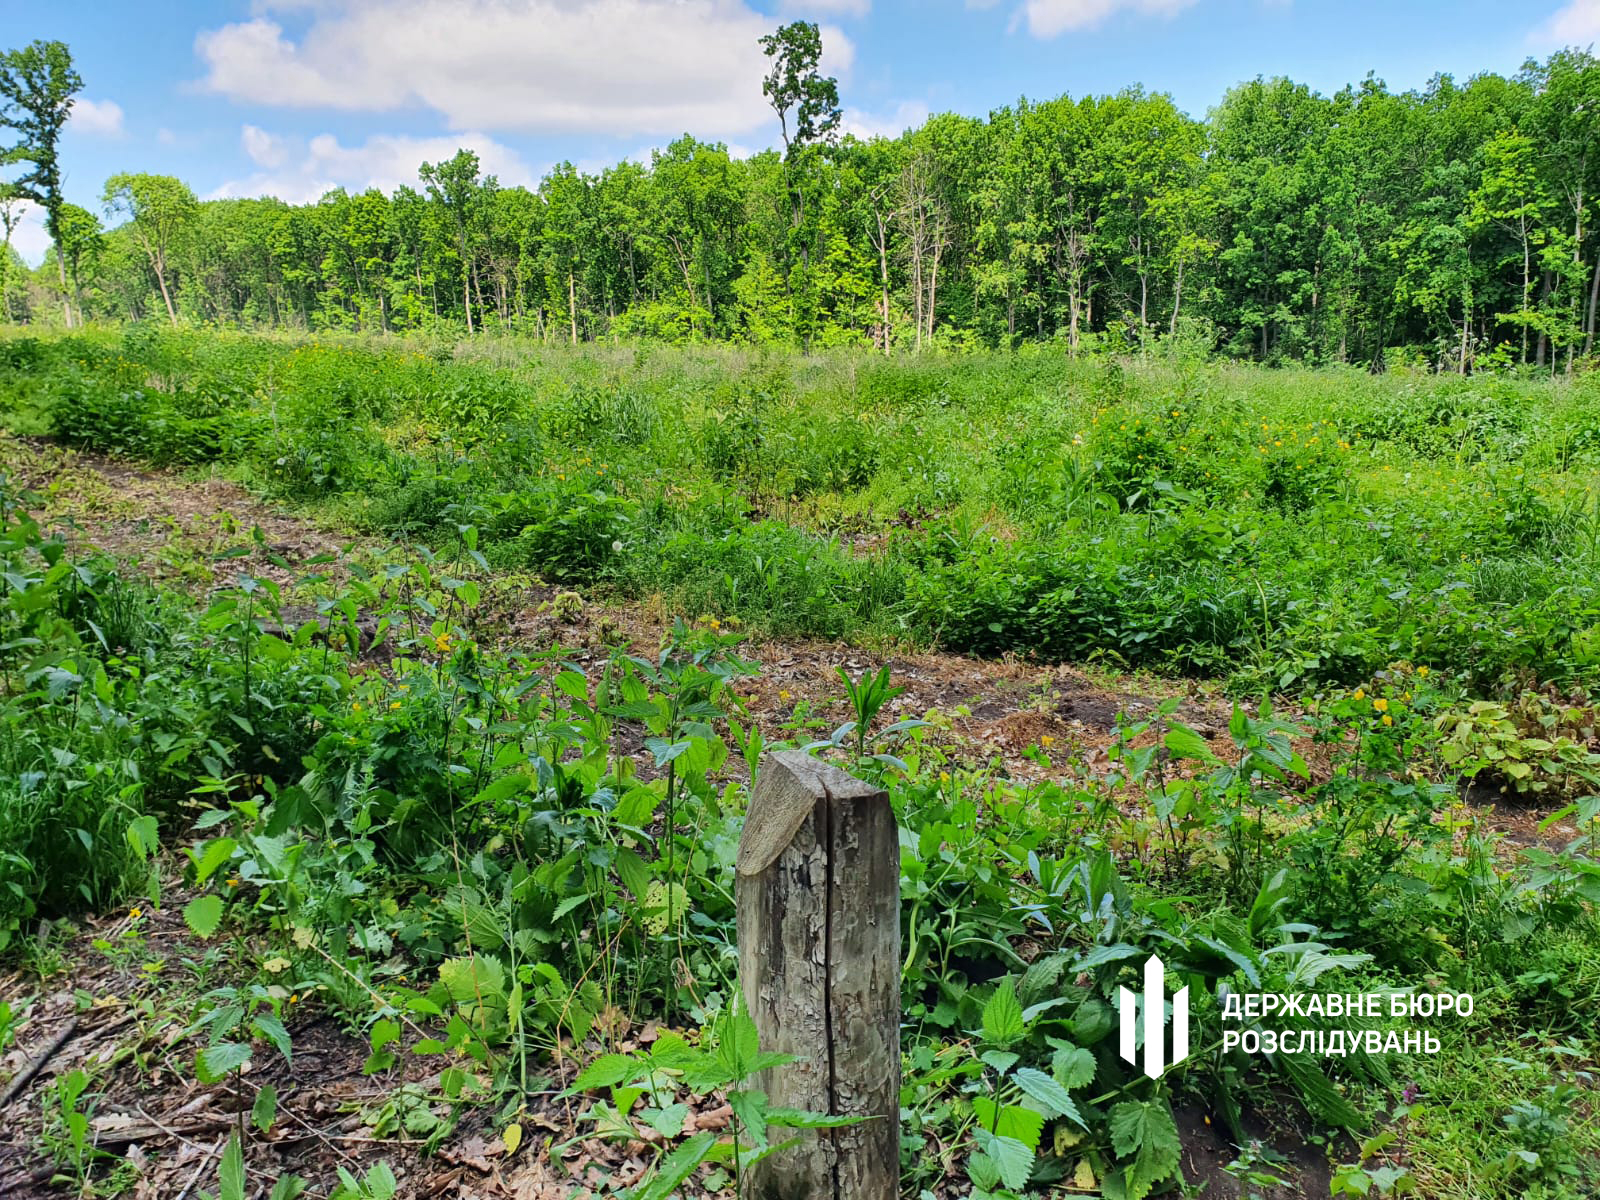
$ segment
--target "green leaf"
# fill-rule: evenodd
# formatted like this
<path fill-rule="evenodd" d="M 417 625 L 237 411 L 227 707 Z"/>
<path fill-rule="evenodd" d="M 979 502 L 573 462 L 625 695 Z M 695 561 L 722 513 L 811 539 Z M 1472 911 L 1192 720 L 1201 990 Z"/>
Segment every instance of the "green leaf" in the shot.
<path fill-rule="evenodd" d="M 471 958 L 453 958 L 439 964 L 439 975 L 454 1002 L 459 1005 L 476 1004 L 480 998 L 486 1003 L 496 998 L 504 998 L 504 970 L 496 959 L 484 955 Z"/>
<path fill-rule="evenodd" d="M 1037 1151 L 1047 1115 L 1035 1110 L 1015 1105 L 1005 1105 L 997 1106 L 991 1098 L 984 1096 L 975 1096 L 972 1102 L 981 1126 L 1002 1137 L 1011 1138 L 1021 1142 L 1031 1151 Z"/>
<path fill-rule="evenodd" d="M 244 1200 L 245 1177 L 242 1147 L 236 1133 L 230 1137 L 221 1157 L 219 1171 L 219 1191 L 218 1200 Z"/>
<path fill-rule="evenodd" d="M 159 849 L 159 828 L 155 816 L 145 815 L 134 819 L 128 824 L 127 837 L 130 846 L 141 860 L 146 860 Z"/>
<path fill-rule="evenodd" d="M 1125 1102 L 1113 1107 L 1110 1119 L 1110 1131 L 1114 1150 L 1121 1159 L 1133 1159 L 1132 1163 L 1126 1165 L 1122 1177 L 1129 1200 L 1142 1200 L 1156 1184 L 1170 1177 L 1178 1168 L 1181 1149 L 1176 1126 L 1169 1107 L 1163 1100 Z"/>
<path fill-rule="evenodd" d="M 209 938 L 215 934 L 220 926 L 224 912 L 224 903 L 219 895 L 208 893 L 194 898 L 186 905 L 183 913 L 186 924 L 193 933 L 202 938 Z"/>
<path fill-rule="evenodd" d="M 615 866 L 619 879 L 636 900 L 643 901 L 651 881 L 649 869 L 637 853 L 629 848 L 621 848 L 615 857 Z"/>
<path fill-rule="evenodd" d="M 985 1005 L 982 1015 L 982 1029 L 987 1040 L 1001 1046 L 1007 1046 L 1024 1036 L 1025 1026 L 1021 1008 L 1011 978 L 1006 978 L 999 986 Z"/>
<path fill-rule="evenodd" d="M 1097 1070 L 1097 1064 L 1092 1053 L 1081 1047 L 1069 1045 L 1059 1045 L 1052 1057 L 1051 1070 L 1056 1081 L 1063 1087 L 1069 1090 L 1086 1086 L 1093 1081 Z"/>
<path fill-rule="evenodd" d="M 642 1075 L 646 1069 L 638 1060 L 626 1055 L 613 1053 L 603 1055 L 592 1062 L 578 1076 L 564 1095 L 608 1088 L 616 1085 L 631 1074 Z"/>
<path fill-rule="evenodd" d="M 646 1109 L 641 1115 L 647 1125 L 666 1138 L 675 1138 L 680 1135 L 689 1111 L 688 1105 L 680 1102 L 658 1109 Z"/>
<path fill-rule="evenodd" d="M 371 1050 L 378 1051 L 399 1038 L 401 1031 L 399 1023 L 391 1019 L 381 1018 L 375 1022 L 369 1034 L 369 1046 Z"/>
<path fill-rule="evenodd" d="M 268 1196 L 268 1200 L 296 1200 L 306 1190 L 308 1183 L 304 1178 L 293 1174 L 289 1174 L 279 1177 Z"/>
<path fill-rule="evenodd" d="M 644 1185 L 631 1193 L 630 1200 L 669 1200 L 673 1193 L 704 1161 L 716 1143 L 716 1135 L 709 1133 L 697 1133 L 661 1161 L 654 1176 Z"/>
<path fill-rule="evenodd" d="M 1020 1192 L 1025 1188 L 1032 1173 L 1034 1162 L 1034 1151 L 1017 1139 L 998 1135 L 980 1127 L 975 1129 L 973 1135 L 975 1144 L 995 1164 L 1002 1182 L 1011 1191 Z"/>
<path fill-rule="evenodd" d="M 1119 943 L 1113 945 L 1096 947 L 1078 960 L 1074 965 L 1074 971 L 1086 971 L 1105 964 L 1145 956 L 1146 952 L 1140 947 L 1124 943 Z"/>
<path fill-rule="evenodd" d="M 1187 759 L 1198 760 L 1214 766 L 1221 762 L 1211 750 L 1207 742 L 1194 730 L 1180 722 L 1173 722 L 1164 739 L 1164 746 L 1175 759 Z"/>
<path fill-rule="evenodd" d="M 1087 1126 L 1067 1090 L 1051 1076 L 1034 1068 L 1023 1067 L 1015 1070 L 1011 1078 L 1024 1093 L 1047 1110 L 1047 1115 L 1066 1117 L 1087 1131 Z"/>
<path fill-rule="evenodd" d="M 196 884 L 203 884 L 218 869 L 230 860 L 238 845 L 234 838 L 224 836 L 212 839 L 205 844 L 203 849 L 197 853 L 191 849 L 190 854 L 196 866 Z"/>
<path fill-rule="evenodd" d="M 979 1059 L 998 1073 L 1002 1075 L 1011 1070 L 1021 1058 L 1019 1054 L 1007 1051 L 987 1050 L 979 1054 Z"/>
<path fill-rule="evenodd" d="M 728 1102 L 742 1129 L 743 1136 L 757 1149 L 765 1148 L 767 1142 L 766 1129 L 767 1097 L 763 1090 L 741 1090 L 728 1093 Z"/>
<path fill-rule="evenodd" d="M 387 1162 L 380 1160 L 366 1172 L 363 1181 L 365 1194 L 372 1200 L 390 1200 L 398 1192 L 398 1182 Z"/>
<path fill-rule="evenodd" d="M 223 1042 L 206 1048 L 197 1053 L 195 1065 L 196 1076 L 202 1084 L 217 1084 L 250 1059 L 251 1047 L 245 1043 Z"/>
<path fill-rule="evenodd" d="M 513 796 L 526 791 L 532 782 L 530 776 L 522 773 L 513 773 L 495 780 L 482 789 L 474 798 L 472 802 L 474 806 L 482 804 L 496 804 Z"/>
<path fill-rule="evenodd" d="M 253 1018 L 252 1025 L 257 1034 L 269 1040 L 284 1058 L 286 1062 L 291 1061 L 291 1040 L 288 1032 L 280 1020 L 269 1013 L 264 1013 Z"/>
<path fill-rule="evenodd" d="M 252 1122 L 262 1134 L 269 1134 L 275 1120 L 277 1108 L 277 1093 L 273 1084 L 264 1084 L 257 1093 L 252 1108 Z"/>
<path fill-rule="evenodd" d="M 870 1118 L 862 1116 L 837 1116 L 787 1108 L 773 1108 L 766 1111 L 766 1122 L 769 1127 L 779 1127 L 805 1129 L 839 1128 L 862 1123 Z"/>
<path fill-rule="evenodd" d="M 1274 1055 L 1274 1061 L 1281 1071 L 1291 1079 L 1307 1108 L 1329 1124 L 1348 1129 L 1364 1128 L 1365 1119 L 1338 1091 L 1321 1068 L 1308 1055 Z"/>

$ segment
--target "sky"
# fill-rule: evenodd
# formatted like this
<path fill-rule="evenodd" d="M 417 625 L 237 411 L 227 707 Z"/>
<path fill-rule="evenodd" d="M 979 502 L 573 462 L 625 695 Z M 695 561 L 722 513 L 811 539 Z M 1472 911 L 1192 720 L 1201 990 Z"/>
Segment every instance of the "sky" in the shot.
<path fill-rule="evenodd" d="M 105 178 L 124 170 L 178 175 L 203 198 L 266 195 L 307 203 L 336 185 L 356 189 L 414 183 L 418 166 L 470 146 L 502 184 L 532 184 L 561 160 L 593 172 L 626 156 L 641 159 L 685 131 L 749 154 L 778 141 L 778 126 L 759 89 L 765 61 L 756 39 L 786 20 L 807 19 L 823 26 L 824 70 L 839 80 L 845 128 L 861 136 L 898 133 L 936 111 L 982 115 L 1018 99 L 1108 93 L 1136 83 L 1170 95 L 1189 113 L 1202 117 L 1233 83 L 1281 74 L 1328 93 L 1373 73 L 1397 90 L 1423 86 L 1434 74 L 1514 73 L 1528 57 L 1600 42 L 1600 0 L 144 0 L 140 2 L 0 0 L 0 50 L 47 38 L 67 42 L 84 83 L 61 145 L 68 199 L 98 212 Z M 13 238 L 20 253 L 37 264 L 48 244 L 37 212 L 31 212 Z"/>

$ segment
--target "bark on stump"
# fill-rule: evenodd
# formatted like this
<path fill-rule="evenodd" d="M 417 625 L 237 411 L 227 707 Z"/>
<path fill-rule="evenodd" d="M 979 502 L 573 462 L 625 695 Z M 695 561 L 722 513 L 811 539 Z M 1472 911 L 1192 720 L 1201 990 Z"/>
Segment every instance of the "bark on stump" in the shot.
<path fill-rule="evenodd" d="M 887 793 L 800 751 L 781 751 L 764 759 L 738 849 L 736 890 L 740 973 L 746 1005 L 759 1031 L 761 1048 L 798 1056 L 800 1060 L 762 1073 L 753 1085 L 767 1092 L 771 1106 L 868 1118 L 861 1123 L 833 1130 L 799 1131 L 800 1143 L 756 1164 L 751 1194 L 759 1200 L 896 1200 L 899 1178 L 900 994 L 899 850 L 897 826 Z M 774 1139 L 791 1131 L 772 1129 Z"/>

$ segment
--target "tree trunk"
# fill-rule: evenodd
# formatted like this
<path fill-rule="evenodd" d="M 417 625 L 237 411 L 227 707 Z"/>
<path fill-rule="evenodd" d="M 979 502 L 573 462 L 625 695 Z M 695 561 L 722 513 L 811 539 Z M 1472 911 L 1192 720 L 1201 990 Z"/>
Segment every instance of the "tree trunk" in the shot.
<path fill-rule="evenodd" d="M 1600 304 L 1600 253 L 1597 253 L 1595 269 L 1592 277 L 1585 328 L 1584 356 L 1590 355 L 1593 348 L 1596 324 L 1596 311 Z"/>
<path fill-rule="evenodd" d="M 63 298 L 65 326 L 69 329 L 73 327 L 73 318 L 71 296 L 68 287 L 64 253 L 59 243 L 57 247 L 58 259 L 58 269 Z"/>
<path fill-rule="evenodd" d="M 759 1073 L 755 1083 L 773 1106 L 868 1119 L 852 1126 L 801 1133 L 798 1143 L 755 1165 L 749 1178 L 753 1200 L 897 1200 L 899 1183 L 900 990 L 899 847 L 897 826 L 887 793 L 798 750 L 768 755 L 760 768 L 737 854 L 736 900 L 740 975 L 747 1010 L 757 1027 L 761 1050 L 797 1055 L 797 1061 Z"/>
<path fill-rule="evenodd" d="M 880 313 L 881 320 L 880 331 L 883 352 L 886 358 L 890 353 L 890 323 L 889 278 L 887 266 L 887 229 L 883 216 L 876 216 L 878 232 L 877 247 L 879 251 L 881 292 Z"/>
<path fill-rule="evenodd" d="M 1546 331 L 1540 330 L 1536 346 L 1536 367 L 1544 368 L 1550 342 Z M 1542 279 L 1541 296 L 1541 306 L 1547 303 L 1552 290 L 1552 284 L 1549 272 L 1545 272 Z"/>
<path fill-rule="evenodd" d="M 164 261 L 152 254 L 152 264 L 171 324 L 175 329 L 178 324 L 174 306 L 165 276 Z"/>
<path fill-rule="evenodd" d="M 571 344 L 575 346 L 578 340 L 575 301 L 575 275 L 569 268 L 569 312 Z"/>
<path fill-rule="evenodd" d="M 1180 312 L 1184 264 L 1181 258 L 1177 265 L 1174 288 L 1174 303 L 1170 327 L 1170 334 L 1175 338 Z"/>
<path fill-rule="evenodd" d="M 1521 238 L 1524 252 L 1522 298 L 1521 312 L 1522 316 L 1522 333 L 1521 362 L 1526 366 L 1528 359 L 1529 325 L 1527 320 L 1532 289 L 1531 276 L 1531 248 L 1526 226 L 1526 217 L 1522 217 Z"/>

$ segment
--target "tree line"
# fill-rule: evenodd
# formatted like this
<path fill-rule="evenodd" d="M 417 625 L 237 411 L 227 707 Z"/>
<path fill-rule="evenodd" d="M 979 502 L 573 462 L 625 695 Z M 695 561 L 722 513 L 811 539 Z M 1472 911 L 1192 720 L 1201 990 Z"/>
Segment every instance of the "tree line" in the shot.
<path fill-rule="evenodd" d="M 419 187 L 330 192 L 311 205 L 266 198 L 201 201 L 175 177 L 123 173 L 106 182 L 99 213 L 62 200 L 55 142 L 81 82 L 62 43 L 38 43 L 0 56 L 0 128 L 16 138 L 0 155 L 4 317 L 10 320 L 145 320 L 313 330 L 513 332 L 572 342 L 619 337 L 896 351 L 1055 341 L 1074 354 L 1090 344 L 1134 350 L 1177 336 L 1239 358 L 1385 364 L 1398 350 L 1447 371 L 1516 363 L 1563 371 L 1592 351 L 1600 292 L 1600 232 L 1590 214 L 1600 190 L 1600 60 L 1574 49 L 1528 63 L 1514 76 L 1436 77 L 1423 89 L 1395 93 L 1374 77 L 1329 96 L 1283 78 L 1238 84 L 1201 120 L 1181 112 L 1169 96 L 1135 87 L 1107 96 L 1017 102 L 981 118 L 944 113 L 895 138 L 841 136 L 837 83 L 820 75 L 818 28 L 802 21 L 761 40 L 771 66 L 763 88 L 781 127 L 782 146 L 743 159 L 687 134 L 651 156 L 587 174 L 563 162 L 532 188 L 502 186 L 469 149 L 419 169 Z M 42 205 L 53 247 L 43 267 L 29 273 L 9 248 L 21 199 Z"/>

